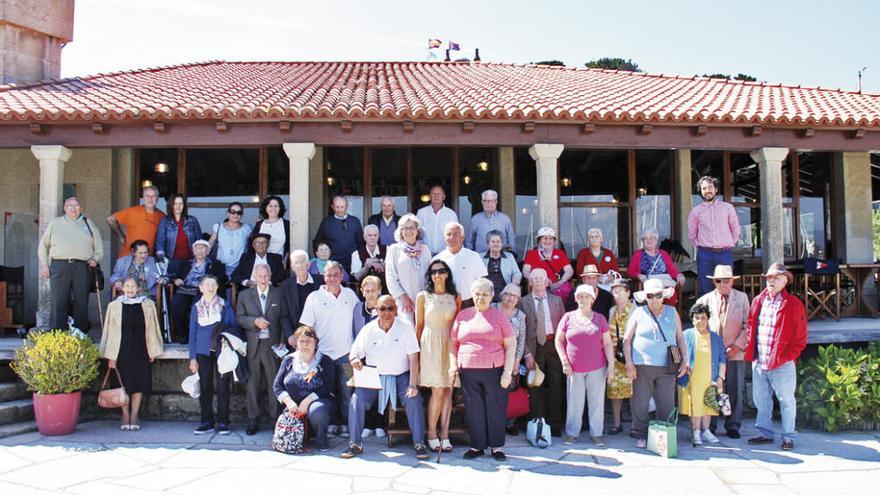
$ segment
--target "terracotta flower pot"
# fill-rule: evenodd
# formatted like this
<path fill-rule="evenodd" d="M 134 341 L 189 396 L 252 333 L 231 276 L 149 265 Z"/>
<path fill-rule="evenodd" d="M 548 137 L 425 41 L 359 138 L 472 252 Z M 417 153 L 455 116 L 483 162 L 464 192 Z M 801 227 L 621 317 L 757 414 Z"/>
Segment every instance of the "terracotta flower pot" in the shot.
<path fill-rule="evenodd" d="M 67 435 L 75 431 L 80 409 L 81 397 L 81 391 L 63 394 L 33 394 L 34 410 L 35 419 L 39 432 L 44 435 Z"/>

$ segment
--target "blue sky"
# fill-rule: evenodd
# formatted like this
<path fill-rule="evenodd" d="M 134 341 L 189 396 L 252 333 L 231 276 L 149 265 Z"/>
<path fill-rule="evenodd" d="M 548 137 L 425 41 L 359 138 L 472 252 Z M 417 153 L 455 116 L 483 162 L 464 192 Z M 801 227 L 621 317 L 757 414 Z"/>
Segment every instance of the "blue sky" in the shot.
<path fill-rule="evenodd" d="M 80 0 L 76 5 L 74 40 L 62 52 L 62 75 L 69 76 L 208 60 L 425 60 L 427 38 L 457 41 L 468 58 L 478 46 L 484 61 L 522 63 L 556 58 L 573 67 L 603 56 L 630 58 L 648 72 L 684 75 L 746 72 L 766 82 L 856 90 L 858 70 L 864 66 L 863 91 L 880 94 L 880 1 L 749 0 L 729 1 L 508 1 L 448 0 L 439 2 L 252 0 Z"/>

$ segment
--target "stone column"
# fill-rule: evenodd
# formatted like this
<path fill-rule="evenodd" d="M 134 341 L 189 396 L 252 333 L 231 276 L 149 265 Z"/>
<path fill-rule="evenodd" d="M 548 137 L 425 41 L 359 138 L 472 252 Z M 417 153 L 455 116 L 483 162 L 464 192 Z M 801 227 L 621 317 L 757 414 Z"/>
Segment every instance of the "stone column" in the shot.
<path fill-rule="evenodd" d="M 692 182 L 691 155 L 691 149 L 674 149 L 673 154 L 674 161 L 673 168 L 673 197 L 675 202 L 673 206 L 673 213 L 675 217 L 673 238 L 678 240 L 686 250 L 693 253 L 691 259 L 695 261 L 695 249 L 688 237 L 688 216 L 693 207 L 693 201 L 692 197 L 694 189 Z"/>
<path fill-rule="evenodd" d="M 515 183 L 515 174 L 514 151 L 512 147 L 498 147 L 499 161 L 499 183 L 498 188 L 499 198 L 498 209 L 508 215 L 511 219 L 515 231 L 516 212 Z"/>
<path fill-rule="evenodd" d="M 843 152 L 833 154 L 832 172 L 835 201 L 835 223 L 837 227 L 834 242 L 837 257 L 847 264 L 860 263 L 872 263 L 874 259 L 873 253 L 871 169 L 870 156 L 869 152 Z"/>
<path fill-rule="evenodd" d="M 750 156 L 758 165 L 761 208 L 761 228 L 763 269 L 766 270 L 773 262 L 784 262 L 784 228 L 782 178 L 782 162 L 790 151 L 786 148 L 764 147 L 751 152 Z"/>
<path fill-rule="evenodd" d="M 556 230 L 559 236 L 558 203 L 559 194 L 558 181 L 558 172 L 557 161 L 564 148 L 563 144 L 535 144 L 529 148 L 529 155 L 536 161 L 537 190 L 540 224 L 536 227 L 551 227 Z"/>
<path fill-rule="evenodd" d="M 310 191 L 309 182 L 310 161 L 315 154 L 316 146 L 312 143 L 283 143 L 283 148 L 290 161 L 289 175 L 290 213 L 290 250 L 302 249 L 310 253 L 309 246 L 309 195 Z"/>
<path fill-rule="evenodd" d="M 39 235 L 41 239 L 49 222 L 62 214 L 62 202 L 64 171 L 65 165 L 72 155 L 71 149 L 58 145 L 35 145 L 30 148 L 34 156 L 39 160 L 40 170 L 39 225 Z M 39 277 L 37 327 L 47 327 L 49 323 L 51 302 L 50 295 L 50 280 Z"/>

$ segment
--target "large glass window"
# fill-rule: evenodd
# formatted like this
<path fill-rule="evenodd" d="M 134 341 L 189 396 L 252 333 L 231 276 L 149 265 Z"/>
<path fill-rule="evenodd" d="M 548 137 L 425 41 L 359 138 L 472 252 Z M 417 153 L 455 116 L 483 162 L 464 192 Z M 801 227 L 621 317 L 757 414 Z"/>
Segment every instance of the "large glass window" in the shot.
<path fill-rule="evenodd" d="M 492 189 L 497 182 L 495 178 L 497 174 L 497 165 L 494 148 L 460 148 L 459 153 L 459 180 L 458 213 L 459 219 L 467 232 L 471 232 L 471 217 L 482 210 L 481 193 L 488 189 Z"/>
<path fill-rule="evenodd" d="M 143 187 L 154 186 L 158 188 L 160 198 L 157 206 L 160 210 L 165 211 L 166 205 L 165 201 L 167 197 L 174 193 L 178 192 L 178 148 L 163 148 L 161 149 L 142 149 L 138 151 L 138 175 L 140 182 L 136 189 L 136 197 L 140 197 L 140 191 Z"/>
<path fill-rule="evenodd" d="M 658 230 L 661 241 L 672 237 L 671 177 L 672 155 L 671 150 L 637 150 L 636 155 L 636 204 L 637 208 L 636 227 L 636 232 L 639 233 L 646 228 L 652 227 Z"/>
<path fill-rule="evenodd" d="M 205 231 L 210 231 L 210 226 L 223 220 L 228 203 L 232 201 L 239 201 L 246 206 L 244 222 L 253 223 L 257 217 L 257 205 L 259 201 L 259 149 L 188 149 L 185 153 L 185 163 L 186 193 L 188 197 L 190 214 L 196 217 Z"/>
<path fill-rule="evenodd" d="M 446 194 L 446 206 L 454 208 L 452 201 L 453 149 L 449 148 L 412 148 L 412 177 L 414 188 L 411 206 L 411 211 L 415 212 L 430 202 L 429 194 L 431 187 L 438 184 L 443 187 Z"/>
<path fill-rule="evenodd" d="M 403 148 L 376 148 L 371 150 L 372 175 L 371 214 L 379 213 L 381 197 L 385 195 L 392 197 L 395 204 L 395 210 L 398 214 L 402 214 L 410 210 L 408 202 L 408 175 L 407 150 Z"/>
<path fill-rule="evenodd" d="M 724 154 L 722 151 L 710 150 L 695 150 L 691 152 L 691 162 L 692 166 L 691 181 L 693 186 L 692 203 L 695 206 L 703 201 L 699 191 L 698 180 L 704 176 L 708 176 L 717 178 L 721 184 L 721 189 L 717 192 L 723 196 L 726 191 L 724 181 Z"/>
<path fill-rule="evenodd" d="M 535 161 L 530 156 L 527 148 L 517 148 L 514 152 L 516 206 L 515 219 L 516 243 L 519 251 L 518 255 L 521 259 L 527 250 L 534 248 L 534 235 L 540 227 L 536 181 L 537 177 Z"/>
<path fill-rule="evenodd" d="M 267 150 L 267 189 L 268 194 L 289 196 L 290 184 L 289 180 L 290 168 L 290 161 L 281 147 L 276 148 L 274 147 Z M 303 180 L 308 180 L 307 176 L 300 179 Z"/>
<path fill-rule="evenodd" d="M 356 147 L 352 148 L 329 148 L 325 155 L 325 182 L 327 189 L 327 200 L 326 211 L 328 215 L 332 213 L 329 203 L 334 195 L 345 195 L 348 199 L 349 204 L 348 213 L 357 217 L 363 221 L 364 205 L 363 160 L 363 148 Z"/>
<path fill-rule="evenodd" d="M 800 251 L 796 258 L 809 257 L 828 258 L 828 245 L 831 233 L 830 225 L 831 213 L 831 153 L 797 153 L 798 169 L 797 173 L 798 181 L 798 222 L 800 241 Z"/>
<path fill-rule="evenodd" d="M 573 206 L 560 208 L 560 235 L 563 243 L 566 247 L 575 246 L 567 251 L 570 257 L 574 256 L 587 245 L 586 238 L 587 231 L 591 228 L 598 228 L 602 230 L 604 247 L 627 258 L 632 253 L 629 211 L 629 207 L 602 207 Z"/>

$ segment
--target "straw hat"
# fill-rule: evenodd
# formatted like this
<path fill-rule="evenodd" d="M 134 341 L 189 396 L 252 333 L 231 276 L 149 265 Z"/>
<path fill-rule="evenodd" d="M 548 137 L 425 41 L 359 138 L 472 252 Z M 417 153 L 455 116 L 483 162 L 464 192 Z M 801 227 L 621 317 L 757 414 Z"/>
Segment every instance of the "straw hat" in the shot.
<path fill-rule="evenodd" d="M 664 287 L 664 283 L 659 279 L 655 278 L 651 278 L 646 281 L 643 286 L 643 290 L 634 293 L 634 297 L 638 302 L 642 303 L 647 300 L 646 296 L 649 294 L 662 294 L 664 299 L 671 297 L 675 291 L 674 287 Z"/>
<path fill-rule="evenodd" d="M 588 264 L 584 266 L 580 277 L 596 276 L 597 277 L 601 275 L 596 265 L 592 264 Z"/>
<path fill-rule="evenodd" d="M 742 277 L 738 276 L 734 276 L 732 266 L 728 265 L 716 265 L 714 271 L 714 275 L 707 275 L 706 278 L 713 279 L 738 279 Z"/>
<path fill-rule="evenodd" d="M 775 275 L 785 275 L 787 279 L 789 284 L 793 283 L 794 277 L 792 273 L 785 268 L 784 264 L 780 263 L 773 263 L 768 269 L 766 273 L 761 275 L 764 278 Z"/>
<path fill-rule="evenodd" d="M 545 377 L 544 373 L 540 369 L 536 362 L 534 369 L 529 371 L 527 375 L 527 384 L 529 388 L 535 388 L 539 387 L 543 384 Z"/>

